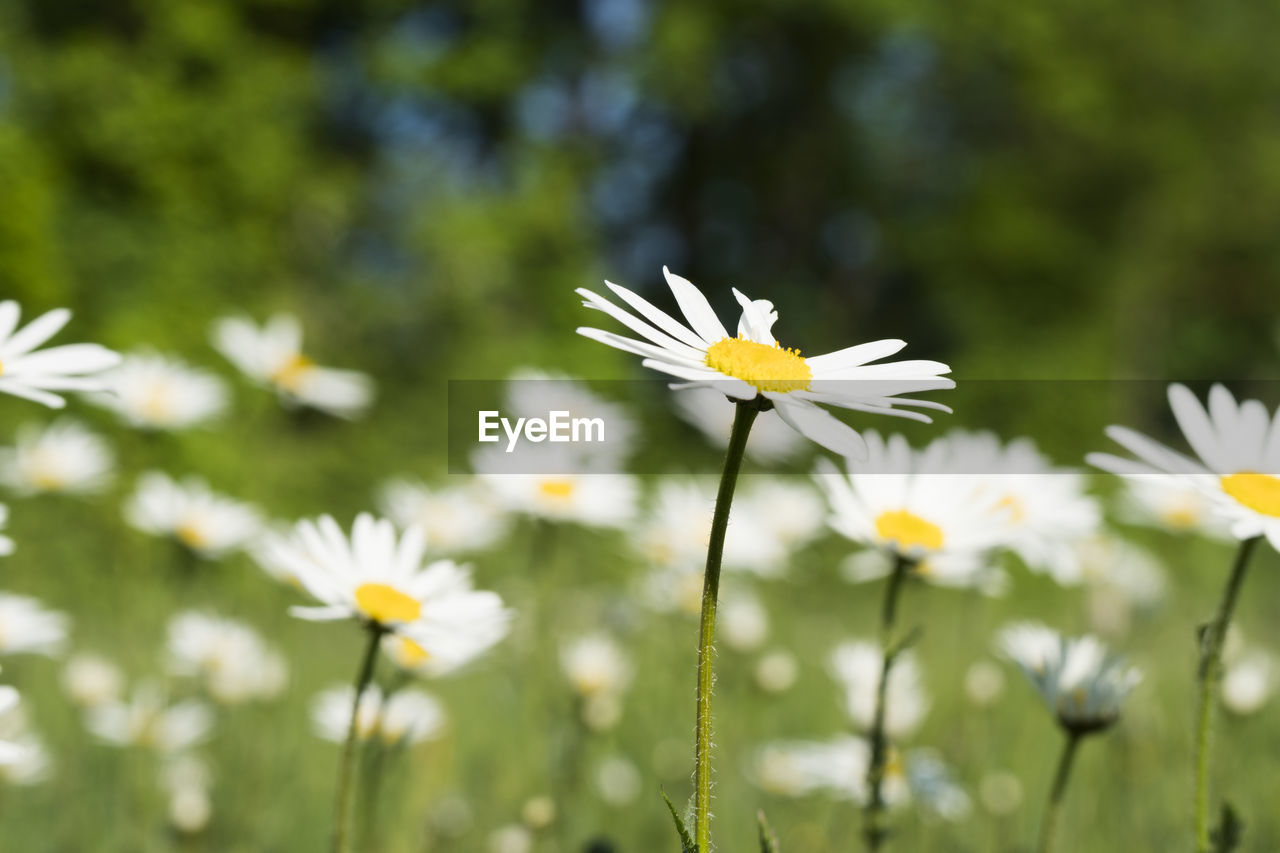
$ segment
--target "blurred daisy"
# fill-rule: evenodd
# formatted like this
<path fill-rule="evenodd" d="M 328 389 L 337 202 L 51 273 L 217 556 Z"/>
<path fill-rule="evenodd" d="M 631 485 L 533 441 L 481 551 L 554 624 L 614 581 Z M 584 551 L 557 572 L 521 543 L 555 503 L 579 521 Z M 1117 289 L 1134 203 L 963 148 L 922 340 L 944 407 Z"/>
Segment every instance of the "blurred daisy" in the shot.
<path fill-rule="evenodd" d="M 534 834 L 524 826 L 513 824 L 496 829 L 489 835 L 487 853 L 531 853 L 534 849 Z"/>
<path fill-rule="evenodd" d="M 954 589 L 971 589 L 990 597 L 1002 596 L 1008 591 L 1009 578 L 1005 571 L 991 562 L 982 551 L 958 553 L 939 553 L 921 559 L 911 567 L 912 575 L 936 586 Z M 873 549 L 863 549 L 850 554 L 840 562 L 840 576 L 850 583 L 857 584 L 883 579 L 892 573 L 896 557 L 890 552 Z"/>
<path fill-rule="evenodd" d="M 1161 477 L 1145 476 L 1141 478 L 1130 477 L 1124 480 L 1119 499 L 1118 517 L 1125 522 L 1180 532 L 1195 532 L 1217 539 L 1231 539 L 1230 526 L 1227 520 L 1214 512 L 1214 503 L 1211 497 L 1192 484 L 1176 476 Z"/>
<path fill-rule="evenodd" d="M 1096 501 L 1085 493 L 1085 480 L 1081 472 L 1057 467 L 1026 437 L 1003 444 L 994 433 L 953 431 L 947 437 L 954 465 L 978 478 L 977 488 L 984 494 L 976 500 L 997 496 L 992 510 L 1007 524 L 1005 547 L 1012 551 L 1032 570 L 1048 574 L 1060 583 L 1070 584 L 1079 583 L 1082 572 L 1075 544 L 1098 531 L 1101 520 L 1101 511 Z"/>
<path fill-rule="evenodd" d="M 136 490 L 125 506 L 125 517 L 132 526 L 151 535 L 172 537 L 196 554 L 211 559 L 220 557 L 235 549 L 245 547 L 260 532 L 261 520 L 258 511 L 252 506 L 215 493 L 201 477 L 189 476 L 179 482 L 160 472 L 146 472 L 139 477 Z"/>
<path fill-rule="evenodd" d="M 643 365 L 684 380 L 678 387 L 709 387 L 737 400 L 766 400 L 789 427 L 830 451 L 861 458 L 866 451 L 859 434 L 820 406 L 827 405 L 863 412 L 894 415 L 929 422 L 929 417 L 902 406 L 950 411 L 940 404 L 897 396 L 904 394 L 955 387 L 954 382 L 941 376 L 951 369 L 939 362 L 917 361 L 868 364 L 899 352 L 906 344 L 900 340 L 884 340 L 855 346 L 821 356 L 805 358 L 796 350 L 781 347 L 770 332 L 779 315 L 768 300 L 750 300 L 735 289 L 733 293 L 743 310 L 735 338 L 722 325 L 705 297 L 693 284 L 663 268 L 665 278 L 689 326 L 678 321 L 628 289 L 606 282 L 606 286 L 640 316 L 630 313 L 589 290 L 578 289 L 585 306 L 607 314 L 646 340 L 639 340 L 592 328 L 578 328 L 580 334 L 615 348 L 643 356 Z"/>
<path fill-rule="evenodd" d="M 212 773 L 206 761 L 189 754 L 183 754 L 173 757 L 162 765 L 160 773 L 161 787 L 167 792 L 169 799 L 169 819 L 174 828 L 183 833 L 194 834 L 203 831 L 208 825 L 212 812 L 212 803 L 210 792 L 212 785 Z"/>
<path fill-rule="evenodd" d="M 113 410 L 127 423 L 138 428 L 160 430 L 178 430 L 188 428 L 215 418 L 223 412 L 227 404 L 227 390 L 223 381 L 210 372 L 189 366 L 177 358 L 154 353 L 138 353 L 125 356 L 120 364 L 103 375 L 102 379 L 108 391 L 100 399 L 103 405 Z"/>
<path fill-rule="evenodd" d="M 0 685 L 0 718 L 6 717 L 17 709 L 20 701 L 20 695 L 16 689 L 8 685 Z M 17 762 L 21 759 L 23 751 L 20 745 L 0 738 L 0 767 L 4 767 Z"/>
<path fill-rule="evenodd" d="M 1195 459 L 1170 449 L 1130 429 L 1118 426 L 1109 427 L 1106 434 L 1135 455 L 1136 460 L 1102 453 L 1088 454 L 1089 463 L 1120 476 L 1144 478 L 1156 483 L 1167 483 L 1170 474 L 1197 488 L 1212 500 L 1216 512 L 1229 523 L 1232 535 L 1242 540 L 1265 535 L 1274 547 L 1280 549 L 1280 411 L 1273 420 L 1262 403 L 1251 399 L 1239 403 L 1223 385 L 1214 385 L 1209 392 L 1207 410 L 1187 387 L 1176 383 L 1168 388 L 1168 400 L 1181 431 L 1196 455 Z"/>
<path fill-rule="evenodd" d="M 431 695 L 418 689 L 403 689 L 386 696 L 376 685 L 368 685 L 362 693 L 356 719 L 356 737 L 363 742 L 377 737 L 386 745 L 414 744 L 438 738 L 443 733 L 446 717 L 443 706 Z M 354 689 L 349 686 L 338 686 L 322 691 L 312 703 L 312 719 L 315 733 L 323 739 L 338 743 L 344 743 L 351 723 Z"/>
<path fill-rule="evenodd" d="M 615 528 L 624 526 L 633 518 L 639 488 L 634 478 L 623 474 L 599 473 L 581 473 L 576 462 L 567 463 L 564 467 L 552 465 L 546 474 L 482 473 L 483 480 L 503 507 L 509 511 L 554 522 L 568 522 L 593 527 Z M 483 472 L 501 469 L 484 460 L 498 459 L 502 453 L 501 448 L 486 448 L 498 450 L 495 454 L 477 453 L 476 471 Z"/>
<path fill-rule="evenodd" d="M 601 760 L 596 769 L 594 781 L 596 790 L 604 802 L 614 806 L 624 806 L 634 801 L 642 791 L 644 782 L 640 772 L 632 761 L 621 755 L 609 755 Z"/>
<path fill-rule="evenodd" d="M 253 629 L 239 622 L 206 613 L 187 611 L 174 616 L 168 626 L 168 654 L 171 672 L 177 675 L 201 678 L 213 699 L 223 704 L 231 705 L 257 699 L 267 699 L 279 695 L 285 688 L 288 676 L 287 666 L 282 656 L 268 645 Z"/>
<path fill-rule="evenodd" d="M 1222 700 L 1225 707 L 1233 713 L 1241 716 L 1253 714 L 1265 706 L 1275 692 L 1277 670 L 1276 661 L 1272 655 L 1262 649 L 1250 649 L 1232 657 L 1226 661 L 1221 686 Z"/>
<path fill-rule="evenodd" d="M 1003 673 L 997 665 L 986 659 L 976 661 L 969 666 L 965 673 L 964 682 L 965 693 L 971 702 L 980 707 L 990 706 L 1003 692 L 1005 680 Z"/>
<path fill-rule="evenodd" d="M 853 541 L 879 548 L 924 565 L 941 565 L 936 558 L 947 554 L 976 559 L 988 549 L 1009 542 L 1009 528 L 999 508 L 1002 495 L 979 487 L 979 480 L 958 470 L 963 461 L 957 457 L 950 437 L 935 440 L 923 450 L 913 450 L 900 434 L 883 440 L 878 433 L 869 430 L 865 436 L 868 451 L 864 462 L 846 461 L 848 474 L 840 472 L 828 459 L 820 459 L 815 479 L 826 494 L 831 512 L 828 522 L 832 528 Z"/>
<path fill-rule="evenodd" d="M 999 645 L 1002 651 L 1020 667 L 1063 728 L 1072 733 L 1083 734 L 1105 729 L 1117 720 L 1124 700 L 1141 679 L 1141 672 L 1110 653 L 1097 638 L 1088 635 L 1077 638 L 1067 638 L 1040 624 L 1025 622 L 1011 625 L 999 634 Z"/>
<path fill-rule="evenodd" d="M 36 598 L 9 593 L 0 593 L 0 654 L 39 654 L 53 657 L 61 653 L 66 643 L 69 627 L 69 619 L 65 614 L 47 609 Z"/>
<path fill-rule="evenodd" d="M 428 552 L 446 554 L 483 550 L 498 541 L 508 531 L 508 521 L 493 496 L 475 482 L 460 486 L 449 486 L 433 489 L 419 482 L 406 479 L 393 479 L 384 484 L 379 495 L 379 506 L 383 513 L 402 529 L 412 525 L 418 526 L 424 534 Z"/>
<path fill-rule="evenodd" d="M 864 730 L 870 730 L 874 721 L 877 692 L 885 655 L 877 643 L 853 640 L 839 644 L 830 656 L 830 672 L 845 691 L 846 710 L 854 724 Z M 918 663 L 913 653 L 908 650 L 896 655 L 886 688 L 885 711 L 885 731 L 894 739 L 909 736 L 918 728 L 928 710 L 929 700 Z"/>
<path fill-rule="evenodd" d="M 0 687 L 0 782 L 21 786 L 34 785 L 48 778 L 51 766 L 50 758 L 42 740 L 31 730 L 27 716 L 17 693 L 12 688 Z"/>
<path fill-rule="evenodd" d="M 109 446 L 101 437 L 70 420 L 59 420 L 43 427 L 30 423 L 18 429 L 15 447 L 0 449 L 0 481 L 18 493 L 25 495 L 44 492 L 87 493 L 100 489 L 110 477 L 113 465 L 113 456 Z"/>
<path fill-rule="evenodd" d="M 729 647 L 742 652 L 752 651 L 759 648 L 767 638 L 769 630 L 768 612 L 758 597 L 746 591 L 731 591 L 722 597 L 719 608 L 720 635 Z"/>
<path fill-rule="evenodd" d="M 725 394 L 708 388 L 693 388 L 675 393 L 672 401 L 678 415 L 701 431 L 715 446 L 722 449 L 727 447 L 734 418 L 734 408 L 725 404 Z M 805 445 L 804 439 L 773 412 L 762 412 L 754 422 L 745 453 L 760 463 L 775 464 L 794 458 Z"/>
<path fill-rule="evenodd" d="M 61 681 L 63 689 L 72 702 L 79 706 L 88 708 L 117 701 L 122 693 L 124 678 L 118 667 L 103 657 L 90 653 L 78 653 L 67 660 L 63 668 Z"/>
<path fill-rule="evenodd" d="M 1166 572 L 1161 562 L 1149 550 L 1113 535 L 1104 533 L 1077 543 L 1083 576 L 1088 588 L 1088 610 L 1092 627 L 1101 633 L 1118 636 L 1127 633 L 1135 614 L 1152 611 L 1164 598 L 1167 586 Z"/>
<path fill-rule="evenodd" d="M 794 655 L 783 649 L 769 651 L 760 657 L 755 666 L 754 675 L 757 685 L 767 693 L 782 693 L 790 689 L 795 683 L 798 676 L 798 663 Z"/>
<path fill-rule="evenodd" d="M 12 539 L 0 533 L 0 556 L 8 555 L 12 553 L 15 547 Z M 4 528 L 8 521 L 9 513 L 8 507 L 4 504 L 0 504 L 0 529 Z"/>
<path fill-rule="evenodd" d="M 288 403 L 310 407 L 341 417 L 351 418 L 359 416 L 369 407 L 374 395 L 373 382 L 365 373 L 320 367 L 302 352 L 302 332 L 299 320 L 293 315 L 278 312 L 261 328 L 245 317 L 228 317 L 216 321 L 212 328 L 212 343 L 223 355 L 252 380 L 274 390 Z"/>
<path fill-rule="evenodd" d="M 71 317 L 71 311 L 61 308 L 47 312 L 17 331 L 20 314 L 19 304 L 12 300 L 0 301 L 0 392 L 22 397 L 53 408 L 62 408 L 66 401 L 56 392 L 101 390 L 103 386 L 96 374 L 119 363 L 119 355 L 97 344 L 66 344 L 39 350 L 35 349 L 57 334 Z"/>
<path fill-rule="evenodd" d="M 617 642 L 607 634 L 597 632 L 577 637 L 565 643 L 560 652 L 561 667 L 574 692 L 585 699 L 604 693 L 619 693 L 627 688 L 632 674 L 629 660 Z"/>
<path fill-rule="evenodd" d="M 144 682 L 135 688 L 130 700 L 106 702 L 88 709 L 86 713 L 86 725 L 91 732 L 105 742 L 116 746 L 149 748 L 164 754 L 174 754 L 191 748 L 206 740 L 212 729 L 214 717 L 210 708 L 204 702 L 189 700 L 169 704 L 162 687 L 156 682 Z"/>
<path fill-rule="evenodd" d="M 621 467 L 631 452 L 637 430 L 633 420 L 624 407 L 595 393 L 583 382 L 564 374 L 526 368 L 513 373 L 505 388 L 505 412 L 510 412 L 512 417 L 544 417 L 551 411 L 567 412 L 568 419 L 599 418 L 605 423 L 603 441 L 578 444 L 576 451 L 589 457 L 603 469 Z"/>
<path fill-rule="evenodd" d="M 473 659 L 505 636 L 511 615 L 495 592 L 473 590 L 469 569 L 448 560 L 425 563 L 425 539 L 419 527 L 410 527 L 399 537 L 390 521 L 361 513 L 355 520 L 349 538 L 330 515 L 297 523 L 291 538 L 279 542 L 270 560 L 288 569 L 302 587 L 323 604 L 318 607 L 293 607 L 292 614 L 315 622 L 354 619 L 413 641 L 422 660 L 433 659 L 440 668 L 453 669 Z"/>

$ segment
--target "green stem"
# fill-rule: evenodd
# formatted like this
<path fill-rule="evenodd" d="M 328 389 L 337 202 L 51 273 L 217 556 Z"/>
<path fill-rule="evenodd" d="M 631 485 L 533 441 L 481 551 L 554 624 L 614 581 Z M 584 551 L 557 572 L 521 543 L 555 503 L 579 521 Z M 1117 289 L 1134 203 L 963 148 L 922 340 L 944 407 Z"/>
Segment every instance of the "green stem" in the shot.
<path fill-rule="evenodd" d="M 371 681 L 375 668 L 380 641 L 385 631 L 382 627 L 372 623 L 368 626 L 369 640 L 356 679 L 351 718 L 340 758 L 335 804 L 335 828 L 332 847 L 333 853 L 346 853 L 351 823 L 352 783 L 360 701 L 364 691 Z"/>
<path fill-rule="evenodd" d="M 869 795 L 864 810 L 863 837 L 869 851 L 878 851 L 889 835 L 885 820 L 886 805 L 883 794 L 883 785 L 888 756 L 889 745 L 885 727 L 887 711 L 887 686 L 893 665 L 899 650 L 891 648 L 896 617 L 897 604 L 904 580 L 915 561 L 896 553 L 893 568 L 887 580 L 882 606 L 879 638 L 883 655 L 881 670 L 876 690 L 876 699 L 870 739 L 871 754 L 867 774 Z"/>
<path fill-rule="evenodd" d="M 1216 688 L 1220 678 L 1222 648 L 1252 552 L 1260 537 L 1254 537 L 1241 542 L 1217 612 L 1212 622 L 1202 628 L 1200 658 L 1198 670 L 1199 692 L 1195 747 L 1194 812 L 1196 850 L 1202 853 L 1212 851 L 1209 784 L 1211 733 L 1213 712 L 1216 701 Z"/>
<path fill-rule="evenodd" d="M 1064 797 L 1077 748 L 1084 734 L 1077 731 L 1067 731 L 1049 796 L 1044 817 L 1041 826 L 1038 848 L 1039 853 L 1049 853 L 1053 850 L 1056 833 L 1056 827 L 1059 821 L 1062 801 Z"/>
<path fill-rule="evenodd" d="M 695 768 L 695 839 L 698 853 L 707 853 L 710 849 L 711 754 L 711 699 L 714 676 L 714 640 L 719 582 L 724 542 L 733 495 L 751 427 L 761 408 L 758 402 L 738 402 L 715 505 L 706 562 L 701 608 L 697 676 Z"/>

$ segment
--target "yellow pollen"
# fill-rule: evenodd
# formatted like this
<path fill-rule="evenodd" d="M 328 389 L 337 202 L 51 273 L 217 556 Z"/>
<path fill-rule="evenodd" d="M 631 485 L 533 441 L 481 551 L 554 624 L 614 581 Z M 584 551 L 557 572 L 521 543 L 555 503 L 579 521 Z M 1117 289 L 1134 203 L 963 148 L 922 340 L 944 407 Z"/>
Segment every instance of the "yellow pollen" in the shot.
<path fill-rule="evenodd" d="M 188 521 L 180 524 L 176 527 L 174 536 L 183 544 L 193 549 L 202 549 L 210 543 L 203 529 L 196 522 Z"/>
<path fill-rule="evenodd" d="M 747 382 L 762 392 L 789 392 L 809 389 L 812 378 L 812 371 L 798 350 L 760 343 L 740 337 L 723 339 L 708 347 L 705 362 L 707 366 L 721 373 Z"/>
<path fill-rule="evenodd" d="M 297 353 L 292 356 L 271 374 L 270 378 L 273 383 L 290 392 L 298 392 L 304 378 L 316 366 L 313 361 L 301 353 Z"/>
<path fill-rule="evenodd" d="M 430 654 L 421 646 L 410 639 L 400 637 L 396 646 L 396 659 L 398 664 L 405 669 L 414 669 L 420 666 L 430 658 Z"/>
<path fill-rule="evenodd" d="M 879 515 L 875 522 L 877 533 L 882 540 L 895 543 L 901 550 L 919 547 L 932 550 L 941 549 L 944 539 L 942 528 L 906 510 L 890 510 Z"/>
<path fill-rule="evenodd" d="M 142 412 L 152 420 L 161 421 L 166 420 L 172 416 L 171 396 L 170 389 L 163 385 L 158 385 L 147 394 L 140 407 Z"/>
<path fill-rule="evenodd" d="M 1225 493 L 1247 508 L 1264 515 L 1280 518 L 1280 478 L 1271 475 L 1248 472 L 1242 472 L 1221 477 L 1221 486 Z"/>
<path fill-rule="evenodd" d="M 371 620 L 378 623 L 397 622 L 412 622 L 419 618 L 421 611 L 421 603 L 416 599 L 388 585 L 379 583 L 366 583 L 359 586 L 355 592 L 356 603 L 361 612 Z"/>
<path fill-rule="evenodd" d="M 1024 504 L 1020 499 L 1013 495 L 1005 495 L 995 506 L 996 511 L 1003 511 L 1007 512 L 1008 520 L 1014 524 L 1019 524 L 1024 520 L 1026 513 Z"/>
<path fill-rule="evenodd" d="M 539 483 L 539 490 L 544 497 L 561 500 L 565 500 L 572 496 L 575 489 L 575 483 L 570 480 L 545 480 Z"/>
<path fill-rule="evenodd" d="M 1190 506 L 1182 506 L 1168 509 L 1163 513 L 1162 518 L 1167 525 L 1175 529 L 1184 530 L 1195 527 L 1200 522 L 1200 513 L 1194 508 Z"/>

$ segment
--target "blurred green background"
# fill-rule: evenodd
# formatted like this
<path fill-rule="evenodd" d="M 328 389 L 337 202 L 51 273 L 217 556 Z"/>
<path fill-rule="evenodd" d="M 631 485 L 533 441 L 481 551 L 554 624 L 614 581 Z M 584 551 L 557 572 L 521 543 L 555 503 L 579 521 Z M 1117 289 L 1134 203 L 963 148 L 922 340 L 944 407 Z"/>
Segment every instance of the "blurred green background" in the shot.
<path fill-rule="evenodd" d="M 238 385 L 237 412 L 216 429 L 143 438 L 83 404 L 75 414 L 113 435 L 125 473 L 148 467 L 205 474 L 215 486 L 289 518 L 328 510 L 345 519 L 370 505 L 373 486 L 390 474 L 443 475 L 446 380 L 499 378 L 527 363 L 604 379 L 640 376 L 635 360 L 571 334 L 585 317 L 572 289 L 610 278 L 664 303 L 662 264 L 702 285 L 723 316 L 732 316 L 729 285 L 778 304 L 785 340 L 816 354 L 869 338 L 904 337 L 910 356 L 946 360 L 958 379 L 1264 379 L 1275 374 L 1280 263 L 1280 6 L 1265 3 L 1079 4 L 863 2 L 398 2 L 391 0 L 6 1 L 0 8 L 0 293 L 34 312 L 67 304 L 77 315 L 62 340 L 96 340 L 123 351 L 147 344 L 230 374 L 206 342 L 210 319 L 231 312 L 297 311 L 319 360 L 373 373 L 380 399 L 365 422 L 291 421 L 263 394 Z M 43 661 L 6 660 L 4 678 L 34 695 L 50 743 L 65 745 L 49 784 L 0 796 L 2 847 L 23 850 L 316 850 L 324 843 L 335 750 L 309 735 L 304 705 L 315 688 L 352 675 L 356 630 L 300 624 L 284 615 L 291 597 L 240 557 L 180 582 L 165 544 L 122 529 L 117 501 L 35 500 L 12 505 L 17 552 L 0 566 L 2 583 L 74 614 L 75 642 L 147 673 L 174 607 L 207 603 L 264 629 L 287 649 L 294 674 L 289 700 L 221 723 L 215 819 L 207 839 L 169 837 L 146 760 L 89 745 L 75 713 L 59 704 L 55 668 Z M 1177 596 L 1124 645 L 1150 671 L 1134 724 L 1086 750 L 1068 813 L 1064 850 L 1123 850 L 1186 846 L 1192 626 L 1208 614 L 1230 552 L 1151 537 L 1172 556 Z M 721 691 L 721 849 L 748 850 L 754 806 L 767 805 L 788 851 L 852 849 L 852 815 L 821 801 L 772 802 L 736 776 L 733 762 L 765 736 L 824 737 L 844 725 L 821 667 L 830 641 L 869 630 L 874 588 L 839 588 L 849 604 L 831 607 L 831 566 L 844 549 L 832 542 L 797 558 L 794 578 L 767 590 L 781 639 L 811 653 L 797 690 L 742 717 L 728 710 L 750 691 L 747 667 L 726 654 Z M 545 726 L 513 727 L 503 707 L 547 708 L 563 686 L 550 660 L 513 654 L 519 635 L 478 672 L 438 686 L 459 721 L 451 745 L 417 751 L 391 849 L 421 850 L 423 813 L 439 794 L 460 790 L 475 811 L 475 831 L 435 849 L 484 850 L 484 829 L 517 819 L 521 802 L 547 788 Z M 938 700 L 925 732 L 972 784 L 986 765 L 1018 769 L 1030 802 L 1012 819 L 976 815 L 958 829 L 909 824 L 900 849 L 1007 850 L 1030 836 L 1056 742 L 1020 684 L 996 710 L 962 722 L 957 672 L 990 644 L 944 590 L 923 590 L 930 640 L 920 650 Z M 657 741 L 691 735 L 693 636 L 663 629 L 633 636 L 638 671 L 623 744 L 643 767 Z M 1251 851 L 1280 848 L 1278 726 L 1263 717 L 1224 727 Z M 625 851 L 673 848 L 655 782 L 683 797 L 684 777 L 654 779 L 645 767 L 645 796 L 620 812 L 585 798 L 577 822 L 612 834 Z M 615 541 L 601 534 L 561 550 L 582 614 L 596 612 L 626 576 Z M 1063 629 L 1084 628 L 1079 595 L 1024 576 L 1010 600 L 969 602 L 989 627 L 1005 616 L 1038 614 Z M 1068 433 L 1103 444 L 1096 409 L 1010 406 L 991 414 L 1008 434 Z M 1262 553 L 1242 614 L 1253 639 L 1274 643 L 1275 554 Z M 477 567 L 481 585 L 544 597 L 518 540 Z M 46 413 L 7 397 L 0 402 L 4 432 Z M 1129 412 L 1134 425 L 1160 421 L 1162 409 Z"/>

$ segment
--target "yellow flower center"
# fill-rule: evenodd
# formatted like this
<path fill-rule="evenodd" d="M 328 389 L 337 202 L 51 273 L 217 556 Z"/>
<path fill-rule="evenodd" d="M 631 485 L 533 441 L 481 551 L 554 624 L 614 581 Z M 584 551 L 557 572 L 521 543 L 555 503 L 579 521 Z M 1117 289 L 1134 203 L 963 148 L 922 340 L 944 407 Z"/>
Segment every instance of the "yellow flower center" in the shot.
<path fill-rule="evenodd" d="M 300 388 L 305 377 L 316 366 L 313 361 L 301 353 L 297 353 L 292 356 L 271 374 L 270 378 L 272 382 L 289 392 L 297 392 Z"/>
<path fill-rule="evenodd" d="M 177 526 L 174 533 L 175 537 L 183 544 L 193 549 L 201 549 L 207 547 L 209 543 L 208 535 L 199 524 L 193 521 L 185 521 Z"/>
<path fill-rule="evenodd" d="M 157 385 L 147 393 L 140 407 L 142 414 L 154 421 L 166 421 L 172 416 L 172 398 L 170 388 L 165 385 Z"/>
<path fill-rule="evenodd" d="M 767 345 L 739 337 L 722 339 L 708 348 L 705 362 L 707 366 L 723 374 L 743 380 L 763 392 L 788 392 L 809 389 L 812 378 L 812 371 L 798 350 L 784 348 L 778 345 Z"/>
<path fill-rule="evenodd" d="M 1166 509 L 1162 515 L 1163 521 L 1169 526 L 1175 529 L 1184 530 L 1195 527 L 1200 522 L 1200 514 L 1196 508 L 1189 506 L 1177 506 Z"/>
<path fill-rule="evenodd" d="M 1026 513 L 1025 506 L 1019 498 L 1013 495 L 1005 495 L 995 506 L 995 510 L 1006 512 L 1009 522 L 1013 524 L 1019 524 L 1024 520 Z"/>
<path fill-rule="evenodd" d="M 575 482 L 565 479 L 558 480 L 544 480 L 539 483 L 539 489 L 541 494 L 545 497 L 558 500 L 566 500 L 571 497 L 575 489 Z"/>
<path fill-rule="evenodd" d="M 355 597 L 358 608 L 366 617 L 377 623 L 398 622 L 412 622 L 419 618 L 421 611 L 421 603 L 413 597 L 389 585 L 378 583 L 364 583 L 355 590 Z"/>
<path fill-rule="evenodd" d="M 891 510 L 881 514 L 875 521 L 876 531 L 882 540 L 895 543 L 901 549 L 919 547 L 931 550 L 941 549 L 944 539 L 942 528 L 906 510 Z"/>
<path fill-rule="evenodd" d="M 1221 477 L 1221 487 L 1225 493 L 1247 508 L 1264 515 L 1280 518 L 1280 478 L 1271 475 L 1248 472 L 1242 472 Z"/>
<path fill-rule="evenodd" d="M 407 638 L 399 637 L 395 647 L 395 658 L 398 665 L 406 669 L 415 669 L 427 661 L 430 657 L 430 653 L 417 643 Z"/>

